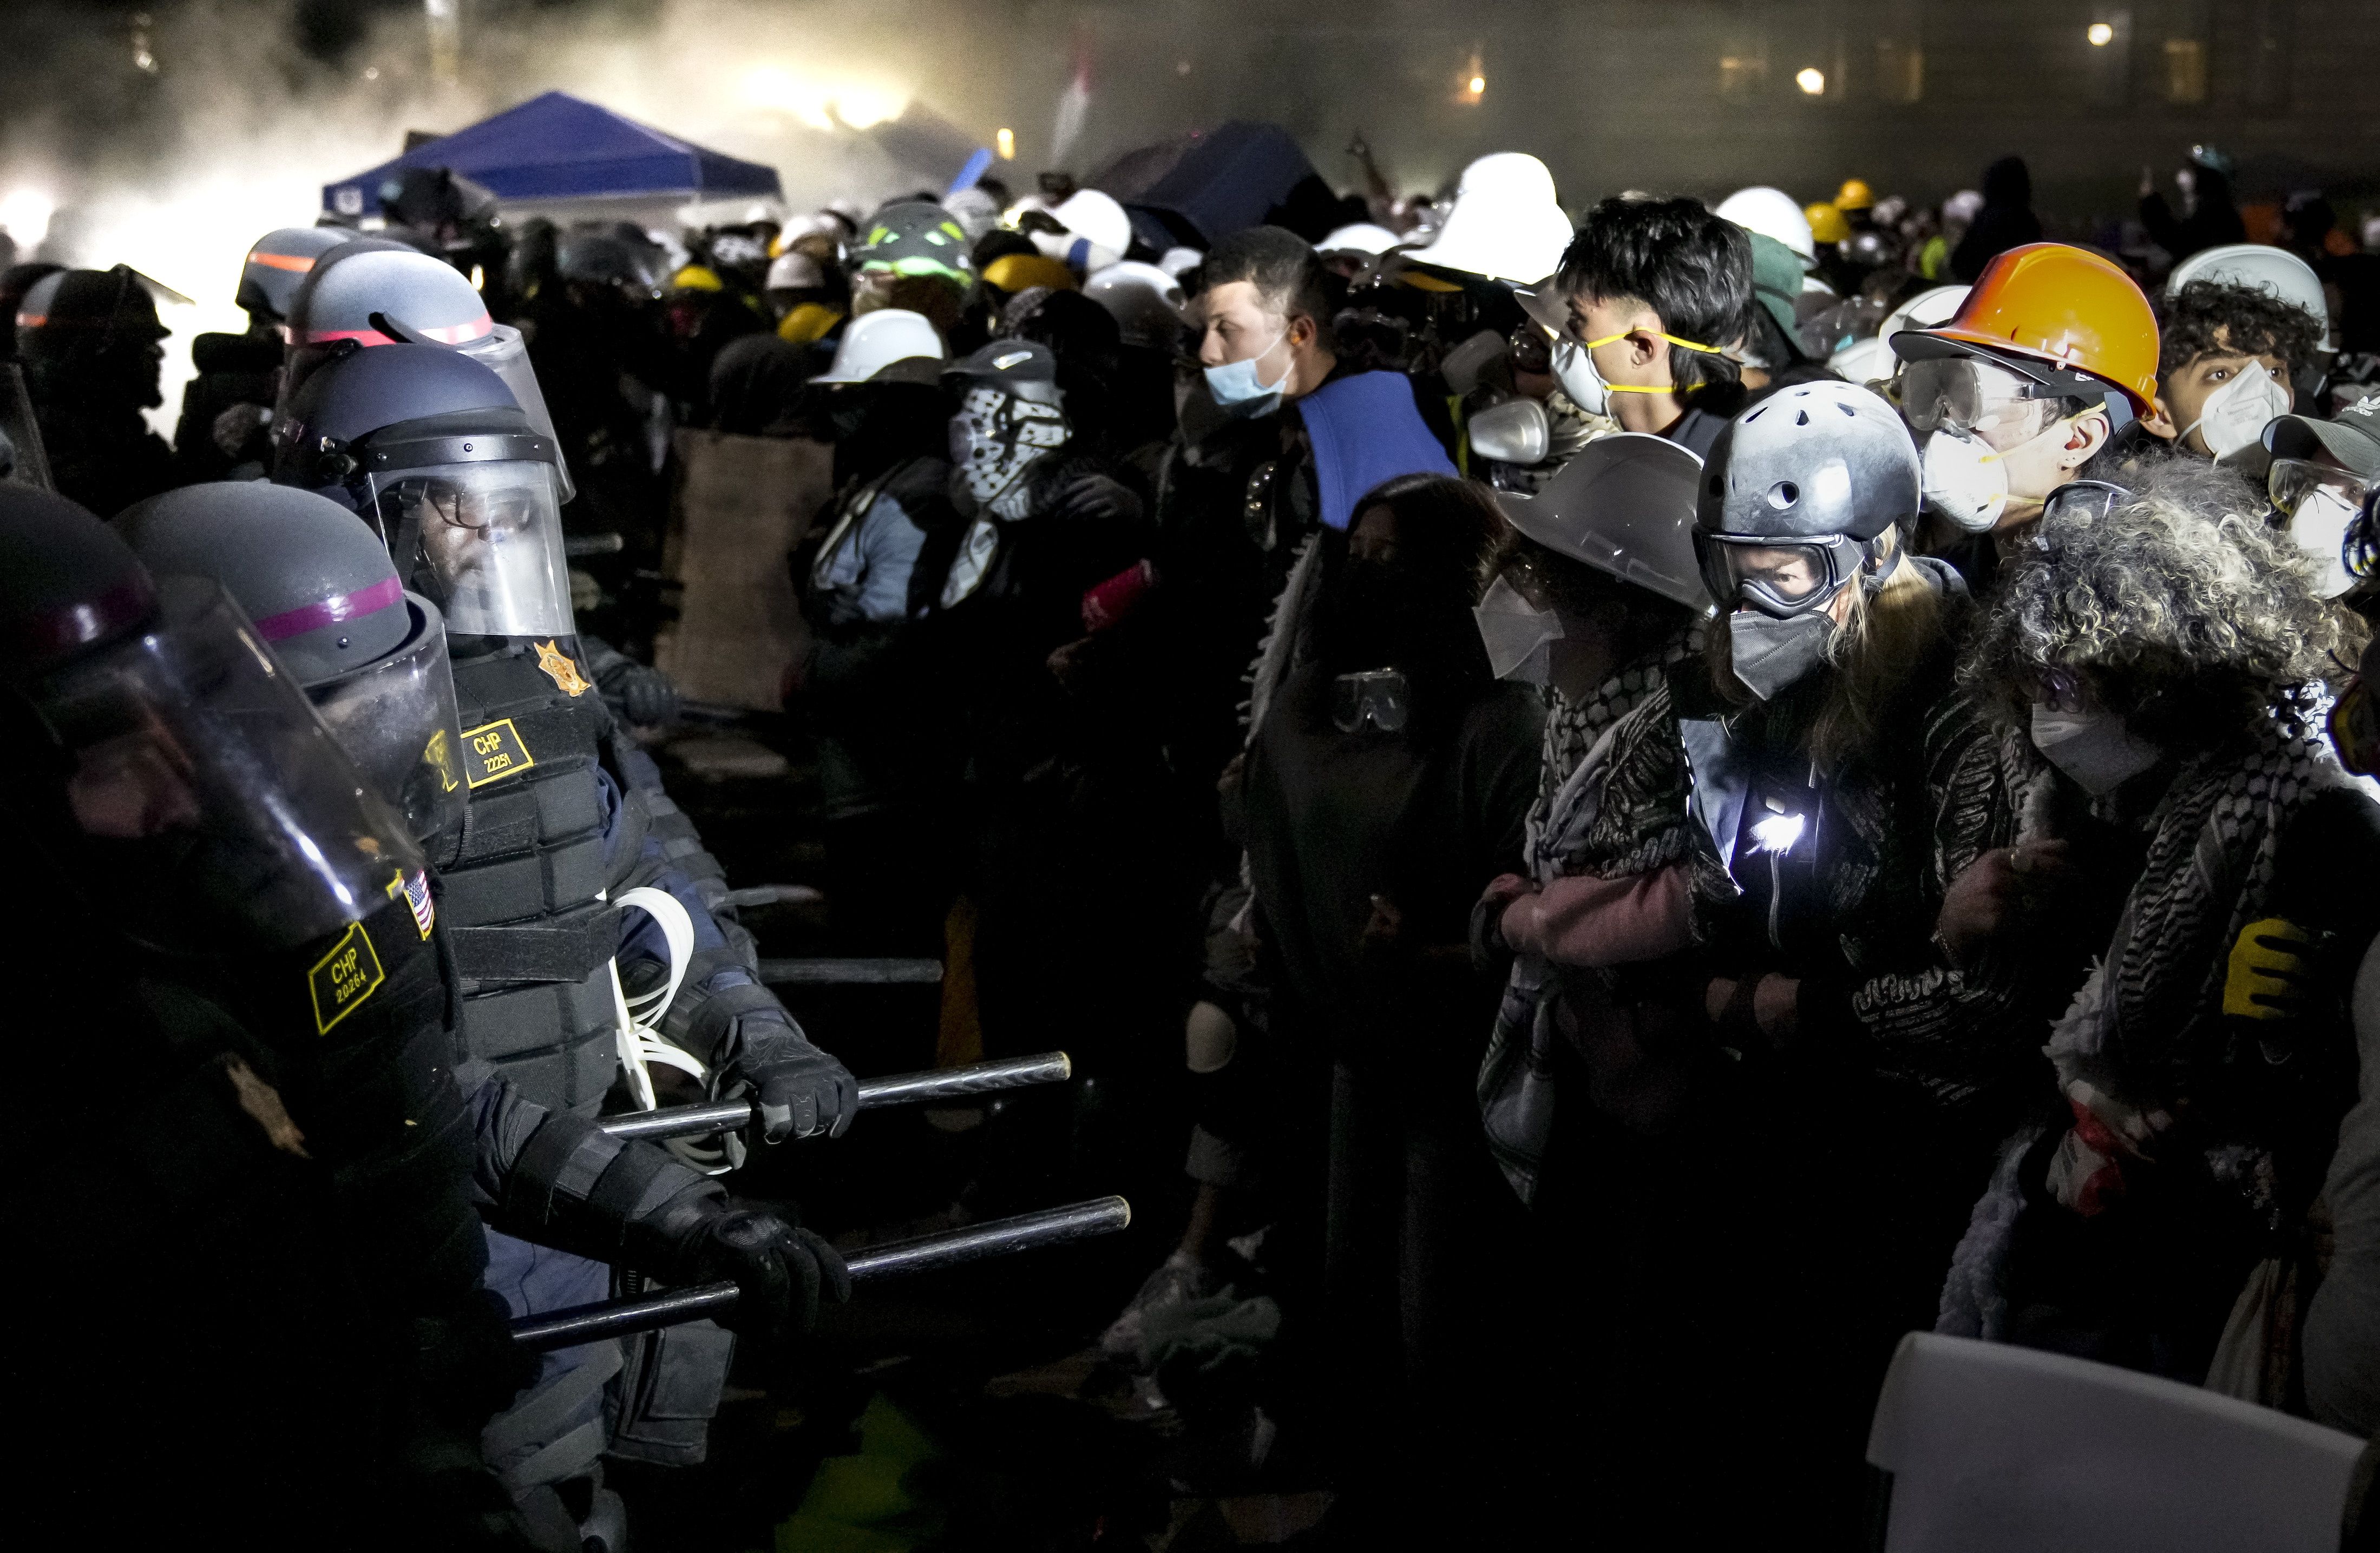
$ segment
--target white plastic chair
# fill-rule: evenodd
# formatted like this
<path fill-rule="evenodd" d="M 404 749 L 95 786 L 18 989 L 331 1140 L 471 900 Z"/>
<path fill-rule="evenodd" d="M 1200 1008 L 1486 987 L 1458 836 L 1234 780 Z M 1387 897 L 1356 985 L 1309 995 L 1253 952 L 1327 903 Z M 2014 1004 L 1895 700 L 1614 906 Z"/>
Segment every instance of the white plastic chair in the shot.
<path fill-rule="evenodd" d="M 1888 1553 L 2028 1553 L 2070 1547 L 2101 1553 L 2331 1553 L 2337 1548 L 2350 1474 L 2364 1442 L 2305 1420 L 2158 1377 L 2045 1352 L 1925 1333 L 1904 1337 L 1884 1383 L 1865 1454 L 1889 1478 L 1889 1501 L 1878 1546 Z"/>

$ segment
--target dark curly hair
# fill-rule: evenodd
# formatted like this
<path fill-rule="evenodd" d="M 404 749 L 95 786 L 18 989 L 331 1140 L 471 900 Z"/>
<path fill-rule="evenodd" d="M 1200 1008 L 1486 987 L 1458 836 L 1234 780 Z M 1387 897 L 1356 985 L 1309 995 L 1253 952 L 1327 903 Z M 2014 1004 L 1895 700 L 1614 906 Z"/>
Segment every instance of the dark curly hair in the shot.
<path fill-rule="evenodd" d="M 2209 749 L 2240 735 L 2264 710 L 2277 688 L 2321 677 L 2342 644 L 2340 616 L 2309 589 L 2310 564 L 2260 514 L 2261 498 L 2231 474 L 2195 460 L 2168 459 L 2143 473 L 2134 499 L 2096 518 L 2069 507 L 2045 517 L 1968 641 L 1960 677 L 1970 697 L 2005 724 L 2022 725 L 2037 686 L 2055 671 L 2081 677 L 2102 707 L 2120 714 L 2138 734 L 2173 750 Z"/>
<path fill-rule="evenodd" d="M 2297 306 L 2264 290 L 2206 281 L 2192 281 L 2167 301 L 2160 325 L 2159 376 L 2164 377 L 2211 353 L 2279 357 L 2294 373 L 2311 367 L 2325 333 L 2322 321 Z"/>

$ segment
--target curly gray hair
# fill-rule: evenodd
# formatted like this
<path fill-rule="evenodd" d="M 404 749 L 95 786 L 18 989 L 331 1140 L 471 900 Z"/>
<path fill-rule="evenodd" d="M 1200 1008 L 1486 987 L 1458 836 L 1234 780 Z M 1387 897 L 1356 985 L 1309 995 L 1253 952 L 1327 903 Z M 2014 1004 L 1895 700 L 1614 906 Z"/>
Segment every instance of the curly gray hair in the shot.
<path fill-rule="evenodd" d="M 2078 677 L 2103 707 L 2123 715 L 2137 734 L 2173 749 L 2211 746 L 2234 735 L 2266 706 L 2277 687 L 2320 677 L 2334 661 L 2342 639 L 2338 614 L 2313 595 L 2312 564 L 2264 520 L 2252 491 L 2235 474 L 2195 460 L 2170 457 L 2134 478 L 2134 498 L 2099 517 L 2063 509 L 2042 520 L 1970 639 L 1960 673 L 1976 701 L 2013 722 L 2026 717 L 2036 688 L 2056 671 Z"/>

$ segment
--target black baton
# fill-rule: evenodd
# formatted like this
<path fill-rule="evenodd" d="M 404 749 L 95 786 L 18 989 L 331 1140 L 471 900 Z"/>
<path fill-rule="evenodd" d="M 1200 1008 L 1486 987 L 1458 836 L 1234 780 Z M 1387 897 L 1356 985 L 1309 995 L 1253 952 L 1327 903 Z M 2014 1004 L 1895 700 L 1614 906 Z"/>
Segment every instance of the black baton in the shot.
<path fill-rule="evenodd" d="M 1061 1050 L 1024 1057 L 865 1080 L 859 1083 L 859 1105 L 862 1110 L 892 1105 L 949 1100 L 1035 1085 L 1062 1082 L 1071 1076 L 1071 1060 Z M 661 1138 L 702 1135 L 742 1129 L 755 1122 L 753 1100 L 742 1099 L 670 1108 L 603 1119 L 599 1124 L 603 1132 L 616 1137 Z"/>
<path fill-rule="evenodd" d="M 1128 1203 L 1122 1196 L 1109 1196 L 856 1251 L 845 1261 L 855 1286 L 898 1275 L 938 1270 L 980 1260 L 1099 1236 L 1125 1229 L 1132 1219 Z M 511 1330 L 516 1342 L 533 1351 L 547 1351 L 697 1320 L 726 1311 L 739 1299 L 738 1286 L 730 1281 L 670 1290 L 634 1299 L 597 1303 L 514 1320 Z"/>

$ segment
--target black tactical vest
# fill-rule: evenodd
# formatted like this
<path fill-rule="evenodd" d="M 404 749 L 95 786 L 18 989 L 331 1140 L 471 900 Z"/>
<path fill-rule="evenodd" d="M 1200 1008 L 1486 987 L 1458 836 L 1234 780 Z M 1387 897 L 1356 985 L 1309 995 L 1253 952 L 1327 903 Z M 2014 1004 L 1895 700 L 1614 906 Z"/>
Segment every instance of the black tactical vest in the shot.
<path fill-rule="evenodd" d="M 614 823 L 596 771 L 612 718 L 581 667 L 576 638 L 517 642 L 452 661 L 464 733 L 463 764 L 471 796 L 456 860 L 439 875 L 439 900 L 459 982 L 461 1041 L 468 1057 L 486 1061 L 533 1101 L 551 1110 L 594 1115 L 617 1070 L 615 1023 L 608 964 L 619 949 L 619 909 L 598 896 L 617 887 L 637 860 L 646 823 L 643 807 L 622 791 L 611 870 L 604 866 L 606 828 Z"/>

